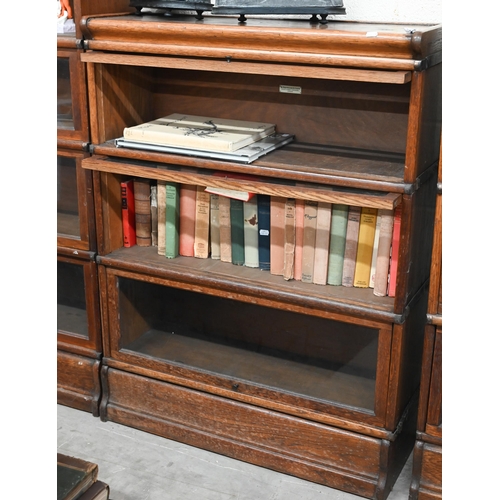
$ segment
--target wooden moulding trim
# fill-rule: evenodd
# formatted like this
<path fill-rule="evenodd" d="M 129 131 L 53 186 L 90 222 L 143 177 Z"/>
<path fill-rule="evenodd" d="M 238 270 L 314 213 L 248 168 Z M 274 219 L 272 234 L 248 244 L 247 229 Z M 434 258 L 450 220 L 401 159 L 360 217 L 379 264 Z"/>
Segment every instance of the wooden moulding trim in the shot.
<path fill-rule="evenodd" d="M 365 305 L 327 297 L 310 296 L 305 293 L 300 294 L 295 290 L 276 289 L 265 283 L 246 282 L 237 276 L 232 280 L 228 280 L 226 276 L 193 271 L 186 267 L 178 268 L 162 268 L 154 267 L 154 277 L 149 277 L 148 281 L 168 286 L 249 303 L 256 303 L 260 305 L 329 319 L 379 329 L 386 328 L 388 324 L 394 323 L 399 324 L 404 321 L 404 316 L 396 314 L 391 311 L 380 309 L 376 309 L 371 305 Z M 121 270 L 118 275 L 137 280 L 137 273 L 145 275 L 151 274 L 152 266 L 138 261 L 128 262 L 119 257 L 115 258 L 111 256 L 98 256 L 97 263 Z"/>
<path fill-rule="evenodd" d="M 95 261 L 96 256 L 96 252 L 84 250 L 76 249 L 73 247 L 67 247 L 57 246 L 57 255 L 63 257 L 69 257 L 73 260 L 76 259 L 81 260 L 86 262 L 90 262 Z"/>
<path fill-rule="evenodd" d="M 88 359 L 89 362 L 94 361 L 98 361 L 102 358 L 102 353 L 95 350 L 95 349 L 78 345 L 76 345 L 72 342 L 63 341 L 58 339 L 57 344 L 58 351 L 63 351 L 63 352 L 75 355 L 83 356 Z"/>
<path fill-rule="evenodd" d="M 191 54 L 204 46 L 227 51 L 250 48 L 254 50 L 268 51 L 269 47 L 274 47 L 275 52 L 312 54 L 339 54 L 350 58 L 369 57 L 406 61 L 413 63 L 415 58 L 421 57 L 422 47 L 422 33 L 418 32 L 411 34 L 402 32 L 398 33 L 379 30 L 380 26 L 352 24 L 352 31 L 336 29 L 334 24 L 319 29 L 306 25 L 298 26 L 290 23 L 278 25 L 261 24 L 254 26 L 248 24 L 243 28 L 235 24 L 224 24 L 224 20 L 213 18 L 204 23 L 174 22 L 163 20 L 156 22 L 146 19 L 142 20 L 128 16 L 123 18 L 93 18 L 89 16 L 81 21 L 82 31 L 90 41 L 89 47 L 94 49 L 92 42 L 103 41 L 118 43 L 124 40 L 128 43 L 149 45 L 153 47 L 175 45 L 179 47 L 189 47 Z M 435 52 L 440 47 L 434 47 Z"/>
<path fill-rule="evenodd" d="M 427 317 L 427 323 L 433 325 L 441 327 L 442 325 L 442 315 L 440 314 L 429 314 L 428 312 Z"/>
<path fill-rule="evenodd" d="M 303 183 L 307 182 L 324 185 L 400 194 L 404 193 L 412 194 L 418 186 L 414 184 L 406 184 L 395 178 L 385 180 L 381 177 L 368 179 L 361 177 L 356 177 L 352 171 L 335 172 L 315 171 L 305 164 L 300 168 L 291 168 L 282 163 L 276 164 L 271 161 L 271 154 L 268 160 L 260 159 L 251 164 L 237 163 L 198 157 L 194 158 L 187 155 L 172 154 L 149 151 L 142 151 L 116 147 L 112 141 L 90 147 L 94 158 L 85 160 L 82 164 L 82 168 L 104 172 L 130 174 L 130 169 L 143 170 L 144 174 L 138 176 L 160 179 L 158 172 L 168 172 L 170 165 L 193 167 L 200 169 L 215 170 L 280 179 L 286 178 Z M 150 168 L 146 162 L 143 167 L 127 165 L 127 160 L 137 160 L 149 162 Z M 113 162 L 111 166 L 106 164 L 108 157 L 102 155 L 108 155 L 113 158 L 122 158 L 124 162 Z M 399 204 L 400 198 L 395 199 L 395 205 Z M 126 168 L 127 172 L 121 171 Z"/>
<path fill-rule="evenodd" d="M 73 36 L 57 36 L 57 48 L 60 49 L 62 48 L 67 49 L 73 49 L 80 48 L 82 41 L 81 39 L 78 39 Z"/>
<path fill-rule="evenodd" d="M 370 425 L 350 421 L 346 419 L 317 412 L 288 404 L 278 402 L 254 396 L 250 396 L 221 388 L 214 388 L 213 386 L 192 380 L 188 380 L 174 375 L 132 365 L 128 363 L 110 358 L 103 358 L 103 366 L 110 367 L 154 379 L 164 382 L 171 383 L 191 389 L 237 400 L 252 405 L 269 409 L 309 420 L 371 437 L 392 441 L 397 437 L 394 433 L 381 428 Z"/>
<path fill-rule="evenodd" d="M 111 163 L 93 157 L 91 162 L 87 162 L 84 167 L 103 172 L 116 173 L 138 177 L 142 177 L 175 182 L 182 184 L 192 184 L 207 187 L 219 187 L 275 196 L 295 198 L 314 201 L 321 201 L 331 203 L 339 203 L 358 206 L 393 210 L 401 201 L 401 195 L 397 193 L 367 193 L 336 191 L 332 188 L 293 186 L 269 182 L 257 179 L 252 181 L 218 177 L 208 174 L 184 172 L 176 170 L 169 171 L 152 167 L 140 167 L 123 163 Z"/>
<path fill-rule="evenodd" d="M 303 77 L 305 73 L 308 78 L 316 78 L 338 80 L 398 84 L 404 84 L 409 82 L 412 76 L 413 64 L 406 64 L 404 70 L 396 71 L 392 64 L 383 64 L 379 61 L 366 62 L 347 61 L 337 56 L 315 56 L 305 55 L 298 58 L 287 54 L 259 51 L 240 53 L 233 51 L 229 55 L 227 50 L 219 51 L 207 48 L 201 49 L 194 55 L 191 50 L 181 51 L 175 46 L 170 49 L 163 47 L 161 52 L 168 56 L 147 56 L 86 52 L 81 55 L 82 62 L 100 63 L 190 70 L 215 71 L 243 74 L 255 74 L 296 77 Z M 139 47 L 135 44 L 126 44 L 122 47 L 116 47 L 116 43 L 110 46 L 109 42 L 96 42 L 87 46 L 92 50 L 118 50 L 132 52 L 148 52 L 148 47 Z M 360 70 L 335 66 L 359 66 Z M 198 57 L 176 57 L 180 54 L 182 56 L 195 55 Z M 262 62 L 253 62 L 255 59 Z"/>

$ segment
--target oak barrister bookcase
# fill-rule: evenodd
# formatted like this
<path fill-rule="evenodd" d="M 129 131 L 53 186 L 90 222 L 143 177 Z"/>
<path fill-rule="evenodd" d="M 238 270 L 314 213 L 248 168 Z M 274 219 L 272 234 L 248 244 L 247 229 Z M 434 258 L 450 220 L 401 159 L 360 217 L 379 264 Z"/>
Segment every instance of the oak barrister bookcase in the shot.
<path fill-rule="evenodd" d="M 129 3 L 125 1 L 75 1 L 71 3 L 75 24 L 75 32 L 57 35 L 57 255 L 58 262 L 57 273 L 57 305 L 58 387 L 57 391 L 59 403 L 97 414 L 101 391 L 99 375 L 100 360 L 102 356 L 101 330 L 96 257 L 96 240 L 93 187 L 93 179 L 97 174 L 82 168 L 82 160 L 89 156 L 89 146 L 90 136 L 85 65 L 79 60 L 83 49 L 83 42 L 79 22 L 84 14 L 121 11 Z"/>
<path fill-rule="evenodd" d="M 422 348 L 426 316 L 441 125 L 441 27 L 357 24 L 344 21 L 312 26 L 308 21 L 249 19 L 244 27 L 229 18 L 181 16 L 124 15 L 83 17 L 81 25 L 85 45 L 81 57 L 87 71 L 92 155 L 82 160 L 83 171 L 93 175 L 97 242 L 97 263 L 103 339 L 101 419 L 113 421 L 369 498 L 385 499 L 414 445 Z M 214 184 L 266 194 L 382 208 L 402 207 L 402 228 L 396 297 L 376 297 L 370 289 L 315 285 L 286 280 L 262 271 L 211 260 L 180 257 L 172 260 L 159 256 L 155 247 L 122 248 L 120 181 L 135 177 L 207 186 Z M 295 134 L 295 142 L 248 165 L 115 147 L 113 140 L 122 135 L 124 128 L 176 112 L 276 123 L 278 131 Z M 214 178 L 214 171 L 243 172 L 260 176 L 257 182 Z"/>

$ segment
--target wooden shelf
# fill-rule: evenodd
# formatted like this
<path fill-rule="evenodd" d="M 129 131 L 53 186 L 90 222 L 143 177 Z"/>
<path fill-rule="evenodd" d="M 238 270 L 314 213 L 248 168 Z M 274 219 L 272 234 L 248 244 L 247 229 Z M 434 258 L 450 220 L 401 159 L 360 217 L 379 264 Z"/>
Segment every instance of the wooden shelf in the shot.
<path fill-rule="evenodd" d="M 121 248 L 105 256 L 98 256 L 97 260 L 100 264 L 119 269 L 139 272 L 149 276 L 156 276 L 164 283 L 175 287 L 193 290 L 215 295 L 232 297 L 239 300 L 292 310 L 301 311 L 307 314 L 334 318 L 341 314 L 346 315 L 343 319 L 348 320 L 348 314 L 359 318 L 365 318 L 375 322 L 402 322 L 403 316 L 394 313 L 394 299 L 390 297 L 378 297 L 373 294 L 373 290 L 350 287 L 309 284 L 293 280 L 288 281 L 267 271 L 232 264 L 212 259 L 199 259 L 192 257 L 178 257 L 170 260 L 158 254 L 156 247 L 141 247 L 137 245 L 131 248 Z"/>

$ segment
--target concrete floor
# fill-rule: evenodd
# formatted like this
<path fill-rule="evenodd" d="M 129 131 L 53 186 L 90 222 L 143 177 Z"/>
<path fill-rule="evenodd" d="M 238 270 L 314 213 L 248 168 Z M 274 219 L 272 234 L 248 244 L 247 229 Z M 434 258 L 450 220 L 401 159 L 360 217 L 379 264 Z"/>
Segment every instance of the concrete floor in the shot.
<path fill-rule="evenodd" d="M 58 405 L 57 416 L 57 452 L 97 463 L 99 468 L 98 478 L 110 485 L 110 499 L 115 500 L 331 500 L 361 500 L 359 496 L 343 492 L 219 455 L 156 436 L 112 422 L 103 422 L 89 413 Z M 412 459 L 411 455 L 387 500 L 407 500 L 411 478 Z"/>

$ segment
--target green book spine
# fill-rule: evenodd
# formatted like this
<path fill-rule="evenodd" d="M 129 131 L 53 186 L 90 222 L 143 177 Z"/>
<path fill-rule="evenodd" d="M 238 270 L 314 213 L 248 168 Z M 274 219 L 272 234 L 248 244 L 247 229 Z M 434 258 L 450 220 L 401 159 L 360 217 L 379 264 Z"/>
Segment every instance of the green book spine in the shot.
<path fill-rule="evenodd" d="M 232 263 L 236 265 L 244 265 L 245 260 L 244 245 L 244 218 L 243 201 L 235 199 L 230 199 L 230 212 L 231 234 L 231 247 Z"/>
<path fill-rule="evenodd" d="M 334 285 L 342 285 L 342 279 L 343 265 L 346 237 L 348 206 L 340 204 L 333 204 L 332 207 L 331 230 L 330 235 L 330 247 L 328 265 L 328 269 L 327 284 Z"/>
<path fill-rule="evenodd" d="M 165 226 L 165 256 L 168 258 L 176 258 L 179 254 L 179 185 L 176 183 L 166 182 L 166 203 Z"/>

